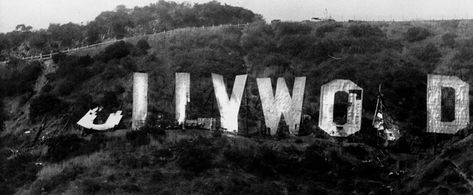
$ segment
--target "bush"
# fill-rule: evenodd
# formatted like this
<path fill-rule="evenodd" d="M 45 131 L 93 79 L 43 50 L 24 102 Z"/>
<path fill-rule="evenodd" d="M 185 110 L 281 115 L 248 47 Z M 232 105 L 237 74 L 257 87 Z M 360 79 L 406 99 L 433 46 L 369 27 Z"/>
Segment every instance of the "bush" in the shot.
<path fill-rule="evenodd" d="M 78 155 L 81 153 L 79 152 L 81 148 L 87 141 L 81 138 L 74 134 L 69 134 L 71 135 L 62 135 L 48 139 L 45 144 L 48 146 L 47 154 L 47 158 L 54 162 L 58 162 Z"/>
<path fill-rule="evenodd" d="M 87 154 L 91 154 L 97 151 L 98 151 L 105 146 L 106 142 L 108 141 L 105 135 L 104 134 L 96 133 L 94 134 L 92 134 L 90 141 L 87 141 L 82 144 L 79 151 L 78 150 L 78 155 Z"/>
<path fill-rule="evenodd" d="M 137 71 L 137 67 L 134 60 L 129 56 L 121 59 L 120 60 L 119 65 L 120 63 L 120 68 L 129 72 L 135 72 Z"/>
<path fill-rule="evenodd" d="M 72 121 L 77 121 L 81 118 L 83 117 L 84 113 L 88 112 L 90 108 L 94 108 L 95 106 L 93 103 L 93 99 L 91 95 L 80 93 L 69 98 L 68 111 L 69 114 L 67 115 L 69 120 Z"/>
<path fill-rule="evenodd" d="M 408 29 L 404 36 L 407 41 L 410 42 L 420 41 L 425 39 L 429 36 L 431 35 L 430 31 L 424 28 L 420 27 L 413 27 Z"/>
<path fill-rule="evenodd" d="M 331 58 L 328 56 L 333 56 L 335 52 L 336 53 L 339 52 L 341 49 L 340 43 L 335 40 L 324 38 L 312 44 L 311 54 L 308 55 L 308 57 L 312 58 L 317 62 L 321 62 L 325 60 Z"/>
<path fill-rule="evenodd" d="M 276 170 L 275 169 L 274 165 L 279 164 L 278 160 L 278 156 L 276 152 L 270 148 L 265 147 L 261 147 L 258 151 L 257 156 L 256 156 L 248 167 L 249 171 L 253 172 L 260 176 L 264 178 L 268 178 L 276 177 L 278 174 Z"/>
<path fill-rule="evenodd" d="M 45 142 L 48 147 L 46 158 L 54 162 L 58 162 L 67 159 L 77 156 L 81 155 L 90 154 L 99 150 L 106 139 L 103 135 L 93 135 L 90 141 L 84 139 L 75 134 L 70 134 L 66 135 L 61 135 L 56 137 L 50 138 Z"/>
<path fill-rule="evenodd" d="M 294 34 L 307 34 L 311 32 L 312 28 L 308 25 L 300 23 L 294 22 L 279 22 L 281 23 L 276 23 L 275 30 L 274 30 L 276 35 L 279 36 Z"/>
<path fill-rule="evenodd" d="M 2 182 L 0 182 L 0 191 L 4 194 L 15 194 L 15 189 L 11 186 L 6 183 Z"/>
<path fill-rule="evenodd" d="M 91 70 L 100 66 L 99 62 L 92 67 L 89 66 L 94 62 L 89 56 L 76 57 L 78 56 L 65 56 L 58 60 L 58 67 L 55 73 L 48 74 L 47 77 L 50 80 L 55 82 L 51 83 L 54 84 L 55 88 L 54 92 L 59 95 L 64 96 L 68 95 L 73 91 L 84 81 L 92 77 L 96 74 L 100 73 L 100 71 Z"/>
<path fill-rule="evenodd" d="M 124 42 L 125 41 L 121 41 L 114 43 L 111 45 L 106 47 L 105 50 L 95 57 L 104 62 L 107 62 L 112 59 L 119 59 L 125 57 L 130 54 L 130 53 L 134 46 L 132 44 Z"/>
<path fill-rule="evenodd" d="M 58 186 L 64 185 L 68 183 L 70 181 L 75 180 L 78 175 L 84 172 L 85 167 L 74 165 L 69 165 L 64 168 L 62 172 L 47 179 L 36 180 L 32 185 L 31 188 L 31 194 L 47 194 L 52 191 Z"/>
<path fill-rule="evenodd" d="M 78 59 L 78 64 L 82 66 L 87 66 L 91 65 L 94 61 L 89 55 L 84 55 L 86 56 L 80 56 Z"/>
<path fill-rule="evenodd" d="M 221 129 L 216 129 L 212 131 L 212 136 L 215 137 L 222 137 L 224 131 Z"/>
<path fill-rule="evenodd" d="M 453 48 L 456 44 L 455 37 L 456 39 L 457 35 L 452 33 L 447 33 L 443 35 L 442 36 L 442 46 L 449 47 Z"/>
<path fill-rule="evenodd" d="M 3 98 L 1 94 L 0 96 L 0 134 L 4 129 L 4 122 L 8 117 L 8 116 L 5 111 L 4 109 L 5 107 L 3 100 Z M 0 144 L 0 148 L 1 146 L 3 144 Z"/>
<path fill-rule="evenodd" d="M 469 39 L 469 40 L 464 41 L 459 49 L 458 53 L 455 54 L 454 59 L 456 62 L 467 63 L 471 63 L 469 62 L 473 60 L 473 39 Z"/>
<path fill-rule="evenodd" d="M 77 56 L 66 56 L 64 57 L 59 59 L 57 71 L 54 74 L 54 78 L 59 79 L 63 78 L 66 79 L 74 81 L 82 81 L 86 79 L 91 77 L 89 72 L 87 71 L 86 67 L 87 67 L 92 64 L 93 60 L 90 57 L 86 56 L 79 57 Z"/>
<path fill-rule="evenodd" d="M 2 156 L 0 158 L 2 158 L 0 162 L 0 183 L 4 184 L 4 186 L 0 185 L 0 189 L 3 188 L 8 191 L 9 189 L 13 189 L 20 186 L 25 184 L 26 182 L 30 182 L 36 180 L 36 173 L 40 170 L 35 164 L 37 157 L 32 155 L 28 153 L 19 153 L 19 154 L 10 159 L 7 159 Z"/>
<path fill-rule="evenodd" d="M 125 184 L 120 187 L 125 191 L 123 192 L 132 193 L 136 193 L 141 191 L 140 187 L 138 185 L 134 184 Z"/>
<path fill-rule="evenodd" d="M 147 54 L 147 50 L 151 48 L 149 44 L 146 40 L 142 39 L 141 39 L 137 42 L 136 47 L 135 54 L 133 55 L 137 56 L 141 55 L 145 55 Z"/>
<path fill-rule="evenodd" d="M 143 145 L 146 145 L 150 143 L 150 140 L 148 136 L 148 132 L 147 132 L 143 130 L 133 130 L 135 131 L 130 131 L 126 133 L 126 137 L 128 141 L 129 142 L 135 147 Z"/>
<path fill-rule="evenodd" d="M 315 32 L 316 36 L 320 37 L 324 37 L 326 33 L 333 32 L 337 29 L 335 28 L 341 27 L 341 25 L 337 23 L 329 23 L 325 24 L 317 28 Z"/>
<path fill-rule="evenodd" d="M 357 37 L 380 37 L 385 36 L 385 35 L 378 27 L 367 24 L 354 24 L 348 27 L 348 33 L 350 36 Z"/>
<path fill-rule="evenodd" d="M 61 96 L 67 96 L 69 95 L 75 90 L 76 82 L 70 80 L 64 79 L 65 80 L 61 80 L 57 82 L 56 81 L 56 86 L 53 92 L 53 93 L 58 95 Z"/>
<path fill-rule="evenodd" d="M 157 139 L 165 135 L 166 135 L 165 129 L 161 127 L 155 126 L 153 126 L 149 124 L 145 124 L 141 129 L 140 127 L 140 131 L 142 131 L 146 132 L 152 136 L 153 138 Z"/>
<path fill-rule="evenodd" d="M 59 63 L 62 59 L 66 58 L 67 55 L 65 53 L 59 52 L 59 53 L 52 56 L 52 59 L 55 64 Z"/>
<path fill-rule="evenodd" d="M 83 193 L 84 192 L 88 194 L 94 194 L 100 191 L 101 190 L 104 183 L 102 183 L 94 179 L 86 178 L 81 183 L 83 189 Z"/>
<path fill-rule="evenodd" d="M 233 165 L 241 167 L 247 167 L 252 162 L 253 158 L 252 151 L 248 151 L 244 149 L 239 148 L 230 146 L 230 147 L 224 149 L 223 154 L 226 160 L 227 160 L 233 164 Z"/>
<path fill-rule="evenodd" d="M 418 47 L 412 48 L 412 50 L 410 52 L 411 55 L 424 62 L 435 64 L 439 62 L 442 56 L 438 48 L 433 43 L 429 43 L 423 47 Z"/>
<path fill-rule="evenodd" d="M 11 68 L 6 74 L 8 75 L 4 80 L 2 84 L 3 91 L 7 96 L 11 96 L 29 93 L 33 92 L 35 84 L 37 80 L 43 71 L 41 63 L 37 61 L 35 61 L 28 64 L 24 64 L 22 68 Z"/>
<path fill-rule="evenodd" d="M 324 153 L 325 148 L 321 148 L 320 146 L 314 144 L 305 149 L 303 156 L 303 159 L 301 163 L 305 173 L 312 176 L 317 176 L 321 174 L 319 173 L 325 173 L 332 169 L 332 165 L 329 161 L 328 163 L 326 156 L 325 158 Z"/>
<path fill-rule="evenodd" d="M 99 100 L 99 104 L 105 109 L 103 110 L 116 110 L 121 104 L 120 100 L 118 98 L 119 93 L 118 95 L 116 92 L 112 91 L 106 91 L 103 95 L 103 97 Z"/>
<path fill-rule="evenodd" d="M 61 111 L 63 107 L 62 105 L 63 103 L 60 99 L 53 95 L 49 94 L 44 94 L 36 97 L 31 100 L 30 107 L 30 114 L 29 112 L 30 119 L 35 119 L 40 116 L 44 116 L 50 114 L 50 115 L 54 115 L 61 112 Z"/>
<path fill-rule="evenodd" d="M 359 145 L 349 145 L 345 147 L 343 147 L 343 151 L 348 153 L 354 156 L 359 159 L 366 159 L 368 157 L 369 153 L 363 146 Z"/>
<path fill-rule="evenodd" d="M 455 165 L 451 162 L 447 160 L 441 160 L 439 161 L 435 161 L 431 163 L 426 167 L 425 166 L 425 171 L 422 176 L 422 179 L 425 181 L 429 181 L 434 180 L 438 177 L 447 169 L 455 169 Z"/>
<path fill-rule="evenodd" d="M 161 172 L 162 171 L 156 170 L 155 169 L 152 173 L 152 175 L 150 181 L 151 183 L 155 183 L 159 182 L 163 180 L 164 176 Z"/>
<path fill-rule="evenodd" d="M 184 170 L 196 174 L 198 174 L 212 167 L 213 151 L 211 147 L 211 143 L 205 138 L 200 137 L 193 142 L 189 142 L 183 141 L 185 142 L 180 143 L 181 149 L 178 160 L 177 161 L 177 165 Z"/>
<path fill-rule="evenodd" d="M 14 78 L 17 79 L 21 79 L 22 83 L 22 85 L 26 85 L 32 87 L 33 87 L 37 80 L 41 74 L 43 70 L 41 63 L 37 61 L 34 61 L 22 68 L 20 72 L 21 74 L 19 78 Z"/>

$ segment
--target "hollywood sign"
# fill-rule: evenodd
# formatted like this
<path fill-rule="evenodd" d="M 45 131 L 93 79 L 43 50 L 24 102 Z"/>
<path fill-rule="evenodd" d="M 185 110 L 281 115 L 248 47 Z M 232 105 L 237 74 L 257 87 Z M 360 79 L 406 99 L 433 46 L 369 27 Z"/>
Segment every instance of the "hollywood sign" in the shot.
<path fill-rule="evenodd" d="M 427 94 L 427 132 L 452 134 L 467 126 L 469 122 L 469 84 L 454 76 L 428 75 Z M 352 134 L 360 130 L 361 124 L 363 93 L 363 89 L 350 80 L 337 79 L 321 86 L 319 122 L 319 127 L 331 136 L 344 137 Z M 265 124 L 270 130 L 270 135 L 275 135 L 282 115 L 288 127 L 290 135 L 297 135 L 300 126 L 306 77 L 296 77 L 293 86 L 292 95 L 290 94 L 284 78 L 278 78 L 275 93 L 272 87 L 270 78 L 256 78 L 261 101 Z M 221 127 L 231 132 L 238 132 L 238 115 L 248 75 L 236 75 L 232 93 L 228 96 L 223 76 L 211 73 L 211 77 L 220 115 Z M 143 126 L 147 118 L 148 90 L 148 75 L 144 73 L 134 73 L 133 80 L 133 100 L 132 129 L 138 129 Z M 175 118 L 179 124 L 184 124 L 186 117 L 186 106 L 190 101 L 190 73 L 175 73 Z M 452 88 L 455 92 L 455 117 L 453 121 L 445 122 L 441 120 L 441 106 L 442 88 Z M 345 124 L 339 125 L 334 122 L 334 101 L 336 92 L 344 92 L 348 94 L 348 105 Z M 115 114 L 110 121 L 110 128 L 117 124 L 113 117 L 120 117 Z"/>

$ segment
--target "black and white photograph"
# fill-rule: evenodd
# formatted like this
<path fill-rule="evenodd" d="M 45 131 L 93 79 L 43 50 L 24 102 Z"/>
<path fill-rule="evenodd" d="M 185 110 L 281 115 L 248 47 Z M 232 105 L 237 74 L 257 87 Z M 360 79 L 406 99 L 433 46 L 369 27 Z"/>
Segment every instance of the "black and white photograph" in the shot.
<path fill-rule="evenodd" d="M 473 92 L 469 90 L 473 82 L 473 0 L 135 0 L 0 0 L 0 195 L 103 195 L 110 194 L 139 195 L 230 195 L 234 194 L 251 195 L 396 195 L 411 194 L 430 195 L 473 194 L 473 127 L 471 114 L 473 110 Z"/>

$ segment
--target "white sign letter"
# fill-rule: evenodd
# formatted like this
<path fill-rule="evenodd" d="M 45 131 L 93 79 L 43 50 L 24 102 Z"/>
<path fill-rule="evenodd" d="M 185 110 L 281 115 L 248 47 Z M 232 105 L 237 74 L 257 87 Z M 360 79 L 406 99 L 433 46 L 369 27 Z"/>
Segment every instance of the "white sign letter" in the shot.
<path fill-rule="evenodd" d="M 343 80 L 337 79 L 325 84 L 321 88 L 320 102 L 319 121 L 319 127 L 332 136 L 337 136 L 344 137 L 354 133 L 360 130 L 361 126 L 362 103 L 363 95 L 363 89 L 358 86 L 350 80 Z M 348 94 L 348 101 L 347 114 L 343 117 L 347 119 L 345 124 L 336 124 L 334 121 L 334 106 L 335 94 L 340 91 Z"/>
<path fill-rule="evenodd" d="M 120 121 L 123 116 L 121 115 L 122 111 L 118 111 L 114 113 L 109 114 L 109 116 L 105 122 L 106 123 L 100 124 L 94 124 L 94 122 L 93 122 L 97 116 L 97 112 L 101 111 L 102 108 L 100 108 L 96 107 L 96 108 L 90 110 L 76 123 L 79 125 L 87 129 L 90 129 L 102 131 L 114 128 L 115 126 L 119 124 Z"/>
<path fill-rule="evenodd" d="M 144 126 L 147 117 L 148 95 L 148 74 L 146 73 L 134 73 L 133 78 L 133 99 L 132 122 L 132 130 L 136 130 Z"/>
<path fill-rule="evenodd" d="M 281 114 L 283 115 L 287 125 L 289 126 L 289 133 L 292 135 L 297 135 L 299 130 L 300 125 L 305 85 L 306 77 L 296 77 L 294 82 L 292 99 L 290 94 L 285 81 L 284 78 L 278 78 L 277 83 L 275 96 L 274 97 L 270 78 L 257 78 L 257 83 L 262 105 L 265 121 L 266 126 L 270 128 L 271 136 L 276 134 L 281 116 Z"/>
<path fill-rule="evenodd" d="M 469 85 L 455 76 L 428 75 L 427 92 L 427 132 L 437 133 L 441 133 L 454 134 L 459 130 L 468 126 L 469 120 Z M 455 106 L 454 110 L 455 116 L 454 120 L 449 122 L 445 122 L 441 121 L 442 116 L 441 107 L 442 92 L 442 88 L 453 88 L 455 92 Z"/>
<path fill-rule="evenodd" d="M 186 106 L 189 101 L 190 103 L 190 74 L 188 73 L 176 73 L 175 76 L 175 116 L 178 123 L 180 125 L 184 123 L 186 118 Z"/>
<path fill-rule="evenodd" d="M 238 115 L 242 97 L 247 79 L 247 75 L 238 75 L 236 76 L 231 96 L 229 99 L 223 77 L 220 75 L 212 73 L 212 80 L 216 98 L 219 109 L 221 120 L 220 118 L 221 127 L 227 129 L 227 131 L 232 131 L 236 133 L 238 130 Z"/>

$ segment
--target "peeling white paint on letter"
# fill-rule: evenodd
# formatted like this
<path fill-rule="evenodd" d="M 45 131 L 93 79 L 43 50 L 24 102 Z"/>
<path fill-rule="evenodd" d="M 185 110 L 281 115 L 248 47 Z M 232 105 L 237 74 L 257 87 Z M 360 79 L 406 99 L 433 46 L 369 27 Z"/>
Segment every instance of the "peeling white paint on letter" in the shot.
<path fill-rule="evenodd" d="M 93 122 L 97 116 L 97 112 L 101 110 L 102 109 L 97 107 L 95 108 L 90 110 L 76 123 L 79 125 L 87 129 L 99 130 L 100 131 L 111 129 L 118 125 L 120 121 L 123 116 L 121 115 L 122 111 L 118 111 L 114 113 L 111 113 L 105 122 L 106 123 L 100 124 L 94 124 L 94 122 Z"/>
<path fill-rule="evenodd" d="M 148 74 L 146 73 L 134 73 L 133 78 L 133 100 L 132 123 L 132 130 L 136 130 L 142 127 L 145 123 L 147 117 L 148 111 L 147 112 L 148 100 Z"/>
<path fill-rule="evenodd" d="M 321 88 L 320 102 L 319 123 L 319 127 L 332 136 L 336 136 L 343 137 L 350 135 L 360 130 L 361 126 L 362 103 L 363 97 L 363 89 L 358 86 L 350 80 L 343 80 L 337 79 L 325 84 Z M 333 121 L 335 92 L 343 91 L 349 94 L 348 97 L 348 101 L 349 105 L 347 109 L 346 123 L 342 125 L 338 125 Z"/>
<path fill-rule="evenodd" d="M 222 75 L 212 73 L 212 80 L 216 98 L 219 109 L 220 115 L 220 119 L 221 127 L 227 129 L 227 131 L 231 131 L 236 133 L 238 130 L 238 115 L 240 107 L 242 97 L 247 79 L 247 75 L 237 75 L 235 79 L 231 96 L 230 95 L 230 99 L 226 90 L 226 86 Z"/>
<path fill-rule="evenodd" d="M 190 102 L 190 74 L 188 73 L 176 73 L 175 76 L 175 117 L 179 125 L 183 124 L 185 122 L 186 116 L 186 107 L 188 102 Z"/>
<path fill-rule="evenodd" d="M 273 92 L 270 78 L 257 78 L 257 83 L 262 105 L 265 122 L 266 126 L 270 128 L 271 135 L 275 135 L 277 131 L 281 115 L 283 115 L 286 123 L 289 127 L 289 133 L 292 135 L 297 135 L 299 130 L 300 125 L 305 85 L 306 77 L 296 77 L 294 82 L 292 99 L 290 94 L 284 78 L 278 78 L 277 83 L 276 90 L 276 94 L 273 96 Z"/>
<path fill-rule="evenodd" d="M 428 75 L 427 90 L 427 132 L 437 133 L 441 133 L 454 134 L 459 130 L 464 128 L 468 126 L 469 120 L 469 84 L 454 76 L 432 75 Z M 449 87 L 455 89 L 455 119 L 450 122 L 441 122 L 441 110 L 442 88 Z"/>

